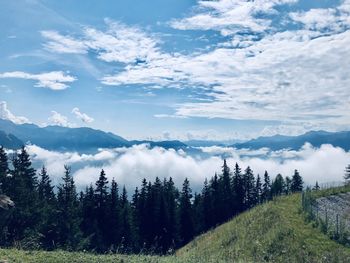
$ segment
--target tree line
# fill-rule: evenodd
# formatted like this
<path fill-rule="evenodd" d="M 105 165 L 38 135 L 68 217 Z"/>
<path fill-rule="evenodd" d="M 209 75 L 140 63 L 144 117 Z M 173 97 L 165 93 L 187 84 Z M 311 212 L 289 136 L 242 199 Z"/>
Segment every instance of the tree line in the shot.
<path fill-rule="evenodd" d="M 236 163 L 232 171 L 224 159 L 221 173 L 205 180 L 201 193 L 192 193 L 189 180 L 185 179 L 180 190 L 175 185 L 172 178 L 156 179 L 152 182 L 144 179 L 129 198 L 125 186 L 120 187 L 114 179 L 109 182 L 103 169 L 96 183 L 87 186 L 85 190 L 78 192 L 70 168 L 66 166 L 61 182 L 55 190 L 45 166 L 38 172 L 33 168 L 29 155 L 24 147 L 9 160 L 5 150 L 0 146 L 0 194 L 4 193 L 16 203 L 13 208 L 0 211 L 0 246 L 51 250 L 58 248 L 68 250 L 86 250 L 101 253 L 109 252 L 130 253 L 153 253 L 162 254 L 171 253 L 177 248 L 191 241 L 195 236 L 208 230 L 244 211 L 269 200 L 278 195 L 285 195 L 303 190 L 303 180 L 296 169 L 291 179 L 278 174 L 273 181 L 266 170 L 263 176 L 255 176 L 250 166 L 244 170 Z"/>

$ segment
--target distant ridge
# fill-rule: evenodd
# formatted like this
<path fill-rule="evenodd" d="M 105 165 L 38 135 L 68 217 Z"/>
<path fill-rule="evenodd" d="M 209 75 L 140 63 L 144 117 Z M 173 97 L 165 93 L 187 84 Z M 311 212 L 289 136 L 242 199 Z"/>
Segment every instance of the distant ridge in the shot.
<path fill-rule="evenodd" d="M 316 147 L 319 147 L 323 144 L 330 144 L 336 147 L 340 147 L 347 151 L 350 150 L 350 131 L 333 132 L 321 131 L 311 131 L 302 135 L 296 136 L 290 136 L 278 135 L 267 137 L 261 137 L 242 143 L 238 143 L 231 146 L 240 149 L 244 148 L 251 149 L 270 148 L 268 149 L 275 150 L 288 149 L 297 150 L 301 148 L 307 142 L 311 144 Z"/>
<path fill-rule="evenodd" d="M 85 127 L 77 128 L 72 128 L 57 126 L 40 127 L 33 124 L 16 124 L 7 120 L 0 119 L 0 144 L 7 148 L 16 149 L 26 143 L 30 143 L 49 150 L 64 151 L 93 152 L 100 148 L 106 148 L 129 147 L 140 144 L 146 143 L 153 147 L 159 146 L 167 149 L 171 148 L 178 149 L 187 147 L 186 144 L 179 141 L 161 141 L 157 142 L 151 141 L 129 141 L 120 136 L 116 135 L 112 133 Z"/>

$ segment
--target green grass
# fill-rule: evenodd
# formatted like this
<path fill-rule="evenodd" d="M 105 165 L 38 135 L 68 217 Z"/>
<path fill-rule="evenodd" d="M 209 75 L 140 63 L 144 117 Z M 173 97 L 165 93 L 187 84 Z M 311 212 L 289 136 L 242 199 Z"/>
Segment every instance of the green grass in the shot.
<path fill-rule="evenodd" d="M 72 253 L 60 251 L 54 252 L 28 252 L 11 249 L 0 249 L 0 258 L 9 262 L 33 262 L 37 263 L 46 262 L 150 262 L 160 263 L 205 262 L 299 262 L 350 262 L 350 249 L 343 246 L 331 240 L 317 229 L 312 227 L 312 223 L 306 223 L 305 217 L 301 212 L 301 195 L 293 195 L 279 198 L 242 214 L 225 224 L 198 237 L 190 243 L 176 252 L 176 256 L 159 257 L 135 255 L 131 256 L 117 255 L 95 255 L 84 253 Z"/>

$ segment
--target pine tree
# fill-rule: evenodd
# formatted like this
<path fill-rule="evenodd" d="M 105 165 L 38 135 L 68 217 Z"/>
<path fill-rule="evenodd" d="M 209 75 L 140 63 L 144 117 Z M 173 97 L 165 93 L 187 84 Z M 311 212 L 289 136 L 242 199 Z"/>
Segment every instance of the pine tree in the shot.
<path fill-rule="evenodd" d="M 292 182 L 290 178 L 291 177 L 286 176 L 285 181 L 284 192 L 286 195 L 290 194 L 291 190 L 291 182 Z"/>
<path fill-rule="evenodd" d="M 39 219 L 40 215 L 39 210 L 37 184 L 36 171 L 32 168 L 32 164 L 29 155 L 24 147 L 22 147 L 19 154 L 15 155 L 12 162 L 13 168 L 9 182 L 11 189 L 8 194 L 15 203 L 16 205 L 11 215 L 10 222 L 8 227 L 11 238 L 17 241 L 23 240 L 22 244 L 27 244 L 31 248 L 38 248 L 40 237 L 38 233 Z"/>
<path fill-rule="evenodd" d="M 233 178 L 233 188 L 235 204 L 234 209 L 234 214 L 242 212 L 244 209 L 244 200 L 245 196 L 244 183 L 243 176 L 241 172 L 241 168 L 239 166 L 237 162 L 235 165 L 235 166 Z"/>
<path fill-rule="evenodd" d="M 292 178 L 291 187 L 291 192 L 301 192 L 303 189 L 303 182 L 302 178 L 297 170 L 296 171 L 295 169 L 294 174 Z"/>
<path fill-rule="evenodd" d="M 204 186 L 202 190 L 202 214 L 201 216 L 203 227 L 204 232 L 212 227 L 212 213 L 211 215 L 212 207 L 212 201 L 211 196 L 210 187 L 208 183 L 207 179 L 205 179 L 204 184 Z"/>
<path fill-rule="evenodd" d="M 84 249 L 88 249 L 90 250 L 95 248 L 96 246 L 94 242 L 95 233 L 98 232 L 98 228 L 96 218 L 96 210 L 95 203 L 96 205 L 95 196 L 95 192 L 92 184 L 89 185 L 91 186 L 87 187 L 86 187 L 85 191 L 81 196 L 81 221 L 80 228 L 84 237 L 84 243 L 82 244 L 82 248 Z"/>
<path fill-rule="evenodd" d="M 81 221 L 79 214 L 79 205 L 77 197 L 76 189 L 73 178 L 71 175 L 71 168 L 65 165 L 65 173 L 62 179 L 63 183 L 59 185 L 58 190 L 58 226 L 59 234 L 58 241 L 60 246 L 66 249 L 75 249 L 79 247 L 82 235 L 79 228 Z"/>
<path fill-rule="evenodd" d="M 273 181 L 271 188 L 271 195 L 273 196 L 277 196 L 282 194 L 284 190 L 285 186 L 284 178 L 283 178 L 281 174 L 280 175 L 279 173 Z"/>
<path fill-rule="evenodd" d="M 109 227 L 109 233 L 108 238 L 109 242 L 111 245 L 113 251 L 118 245 L 119 240 L 120 242 L 120 218 L 119 193 L 118 186 L 117 182 L 116 182 L 113 177 L 111 184 L 110 196 L 109 207 L 108 217 Z"/>
<path fill-rule="evenodd" d="M 223 222 L 229 219 L 233 214 L 233 201 L 232 203 L 233 198 L 231 184 L 231 174 L 230 169 L 227 164 L 225 159 L 224 158 L 224 163 L 222 167 L 222 173 L 220 177 L 219 178 L 219 189 L 220 199 L 219 203 L 221 220 L 219 221 Z"/>
<path fill-rule="evenodd" d="M 350 183 L 350 163 L 347 167 L 346 165 L 344 177 L 346 185 L 349 185 Z"/>
<path fill-rule="evenodd" d="M 102 168 L 98 181 L 96 182 L 95 195 L 95 206 L 96 212 L 95 212 L 97 227 L 97 231 L 95 234 L 95 238 L 94 243 L 96 246 L 97 251 L 101 252 L 106 251 L 110 244 L 107 243 L 107 239 L 109 231 L 108 225 L 107 223 L 108 219 L 107 215 L 108 211 L 108 198 L 109 200 L 108 191 L 108 181 L 105 173 Z"/>
<path fill-rule="evenodd" d="M 126 253 L 133 249 L 134 240 L 133 237 L 132 221 L 131 214 L 130 205 L 128 201 L 127 192 L 125 187 L 124 185 L 122 192 L 122 194 L 120 198 L 120 221 L 121 227 L 120 229 L 121 233 L 120 248 L 121 252 Z"/>
<path fill-rule="evenodd" d="M 260 175 L 258 173 L 256 181 L 256 200 L 257 204 L 261 204 L 262 202 L 262 187 Z"/>
<path fill-rule="evenodd" d="M 245 190 L 244 197 L 244 208 L 247 209 L 251 208 L 252 207 L 256 204 L 256 188 L 254 175 L 252 169 L 248 166 L 245 171 L 244 176 L 244 192 Z"/>
<path fill-rule="evenodd" d="M 40 180 L 38 186 L 39 207 L 40 215 L 40 222 L 39 231 L 41 235 L 41 243 L 43 248 L 51 250 L 55 248 L 55 244 L 57 240 L 57 219 L 56 215 L 57 205 L 57 201 L 53 189 L 54 188 L 51 184 L 51 180 L 44 165 L 39 174 Z"/>
<path fill-rule="evenodd" d="M 183 184 L 182 190 L 180 195 L 179 214 L 179 220 L 181 244 L 183 245 L 189 242 L 193 238 L 194 234 L 194 229 L 193 220 L 191 199 L 192 197 L 191 191 L 188 179 L 186 178 Z"/>
<path fill-rule="evenodd" d="M 264 202 L 270 200 L 271 198 L 271 187 L 270 178 L 267 171 L 265 171 L 264 176 L 264 181 L 262 191 L 262 199 Z"/>

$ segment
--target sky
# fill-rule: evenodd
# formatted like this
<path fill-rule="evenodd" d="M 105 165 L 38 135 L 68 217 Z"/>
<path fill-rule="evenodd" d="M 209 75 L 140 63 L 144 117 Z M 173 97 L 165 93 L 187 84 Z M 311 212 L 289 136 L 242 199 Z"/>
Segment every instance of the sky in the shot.
<path fill-rule="evenodd" d="M 34 123 L 42 126 L 57 125 L 72 127 L 86 126 L 112 132 L 128 139 L 208 139 L 213 140 L 246 139 L 263 135 L 283 134 L 294 135 L 311 130 L 350 130 L 350 0 L 258 0 L 254 1 L 234 0 L 201 1 L 189 0 L 130 0 L 126 1 L 104 0 L 97 1 L 87 0 L 74 1 L 66 0 L 1 0 L 0 7 L 0 117 L 18 123 Z"/>

